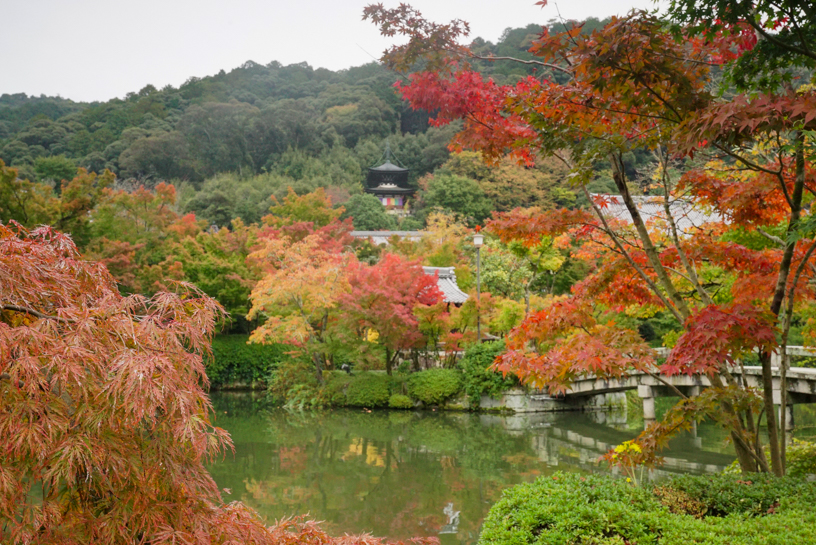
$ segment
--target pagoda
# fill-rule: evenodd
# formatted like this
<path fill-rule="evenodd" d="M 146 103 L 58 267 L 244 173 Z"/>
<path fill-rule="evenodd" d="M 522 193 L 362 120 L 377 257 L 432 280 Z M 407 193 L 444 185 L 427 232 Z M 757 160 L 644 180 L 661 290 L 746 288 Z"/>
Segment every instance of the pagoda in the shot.
<path fill-rule="evenodd" d="M 389 213 L 403 216 L 408 214 L 408 199 L 415 193 L 415 189 L 410 188 L 408 182 L 409 170 L 391 162 L 392 156 L 389 144 L 387 140 L 384 156 L 384 161 L 378 166 L 369 168 L 365 191 L 376 196 Z"/>

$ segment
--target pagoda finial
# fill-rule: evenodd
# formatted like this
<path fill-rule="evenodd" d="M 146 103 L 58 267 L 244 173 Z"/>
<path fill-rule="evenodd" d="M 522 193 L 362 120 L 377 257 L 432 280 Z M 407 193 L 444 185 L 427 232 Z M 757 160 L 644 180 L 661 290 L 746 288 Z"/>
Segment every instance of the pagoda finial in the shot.
<path fill-rule="evenodd" d="M 385 161 L 390 163 L 391 155 L 390 143 L 388 139 L 386 139 L 386 140 L 385 155 Z"/>

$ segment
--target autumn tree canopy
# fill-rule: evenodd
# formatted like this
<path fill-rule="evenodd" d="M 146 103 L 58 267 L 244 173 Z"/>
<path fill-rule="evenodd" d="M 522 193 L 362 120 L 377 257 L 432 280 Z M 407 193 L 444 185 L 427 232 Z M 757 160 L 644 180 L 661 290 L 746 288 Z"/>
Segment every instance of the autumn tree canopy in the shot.
<path fill-rule="evenodd" d="M 266 530 L 256 517 L 239 505 L 223 506 L 218 490 L 203 463 L 231 446 L 227 433 L 211 424 L 211 407 L 203 389 L 207 382 L 202 359 L 221 309 L 216 302 L 187 285 L 175 293 L 163 293 L 149 299 L 138 295 L 122 297 L 105 266 L 82 260 L 69 237 L 46 228 L 28 232 L 0 226 L 0 397 L 0 432 L 6 439 L 0 465 L 0 516 L 3 520 L 1 536 L 11 543 L 168 542 L 178 539 L 202 542 L 265 538 Z"/>
<path fill-rule="evenodd" d="M 812 185 L 813 169 L 805 150 L 814 119 L 814 90 L 764 86 L 761 93 L 718 98 L 712 92 L 711 66 L 736 67 L 757 44 L 745 32 L 731 2 L 672 2 L 677 20 L 669 23 L 645 12 L 633 12 L 589 33 L 577 25 L 553 34 L 545 29 L 529 49 L 541 74 L 503 86 L 471 69 L 478 55 L 459 41 L 469 30 L 461 20 L 446 25 L 428 22 L 409 5 L 391 9 L 372 4 L 364 12 L 387 36 L 404 35 L 409 42 L 386 51 L 384 63 L 407 74 L 396 88 L 414 107 L 438 113 L 432 122 L 441 125 L 460 119 L 465 122 L 452 147 L 475 149 L 494 162 L 508 154 L 529 165 L 542 156 L 557 156 L 570 168 L 573 182 L 590 204 L 590 210 L 514 211 L 496 215 L 489 228 L 504 240 L 538 245 L 543 235 L 580 248 L 580 256 L 590 267 L 591 275 L 574 287 L 570 297 L 528 317 L 512 334 L 498 368 L 517 374 L 531 384 L 562 392 L 576 375 L 589 372 L 610 377 L 637 370 L 653 373 L 706 373 L 714 386 L 698 399 L 683 399 L 664 422 L 653 425 L 640 437 L 646 461 L 672 434 L 706 415 L 729 428 L 742 468 L 784 473 L 784 436 L 772 405 L 770 353 L 785 345 L 793 309 L 811 298 L 807 263 L 816 245 L 800 225 Z M 661 311 L 672 316 L 681 332 L 667 363 L 659 366 L 640 336 L 617 317 Z M 652 201 L 663 207 L 662 219 L 653 220 L 642 215 L 623 157 L 630 151 L 650 151 L 655 157 Z M 625 218 L 608 216 L 609 197 L 590 194 L 587 185 L 598 161 L 608 161 L 615 187 L 626 210 Z M 732 372 L 736 362 L 756 349 L 763 367 L 764 394 L 742 389 Z M 771 20 L 779 36 L 785 35 L 786 51 L 800 59 L 785 65 L 809 65 L 808 52 L 796 51 L 795 33 L 807 20 L 781 17 Z M 714 221 L 684 232 L 677 209 L 684 202 L 704 204 L 718 213 Z M 718 159 L 679 178 L 672 172 L 679 159 L 704 154 Z M 770 242 L 758 247 L 733 236 L 735 229 L 757 232 Z M 767 421 L 771 460 L 767 463 L 758 432 L 763 413 Z M 682 27 L 693 20 L 725 20 L 729 29 L 715 26 Z M 704 6 L 713 12 L 679 17 L 680 6 Z M 762 9 L 757 19 L 764 28 L 770 23 Z M 798 16 L 808 10 L 797 3 Z"/>

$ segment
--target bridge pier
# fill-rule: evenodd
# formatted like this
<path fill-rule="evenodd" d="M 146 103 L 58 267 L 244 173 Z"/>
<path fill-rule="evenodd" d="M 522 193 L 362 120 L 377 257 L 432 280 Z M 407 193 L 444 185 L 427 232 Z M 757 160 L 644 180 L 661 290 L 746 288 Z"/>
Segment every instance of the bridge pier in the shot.
<path fill-rule="evenodd" d="M 785 428 L 787 432 L 791 432 L 794 428 L 794 404 L 786 404 L 786 417 Z M 781 405 L 776 405 L 778 423 L 781 422 Z"/>
<path fill-rule="evenodd" d="M 641 399 L 643 404 L 644 420 L 644 425 L 656 421 L 655 398 L 652 387 L 647 385 L 638 385 L 637 389 L 638 391 L 638 395 Z"/>

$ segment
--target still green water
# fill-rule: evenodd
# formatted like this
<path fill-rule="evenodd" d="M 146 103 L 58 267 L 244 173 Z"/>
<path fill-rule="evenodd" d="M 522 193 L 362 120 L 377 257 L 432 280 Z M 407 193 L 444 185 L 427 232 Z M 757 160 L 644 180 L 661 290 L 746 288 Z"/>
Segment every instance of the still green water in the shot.
<path fill-rule="evenodd" d="M 224 496 L 227 501 L 241 500 L 258 511 L 269 522 L 284 516 L 308 513 L 333 534 L 369 532 L 394 539 L 438 535 L 444 543 L 475 543 L 483 519 L 504 488 L 558 471 L 609 472 L 607 466 L 596 459 L 610 448 L 637 435 L 643 423 L 624 414 L 596 413 L 552 413 L 507 416 L 488 414 L 346 410 L 300 413 L 265 408 L 261 401 L 246 394 L 214 393 L 212 397 L 217 413 L 216 424 L 230 432 L 236 452 L 209 466 L 218 486 L 232 490 Z M 719 471 L 734 459 L 718 427 L 701 425 L 696 436 L 686 435 L 675 440 L 665 452 L 666 464 L 652 476 L 659 479 L 672 473 L 698 473 Z"/>

